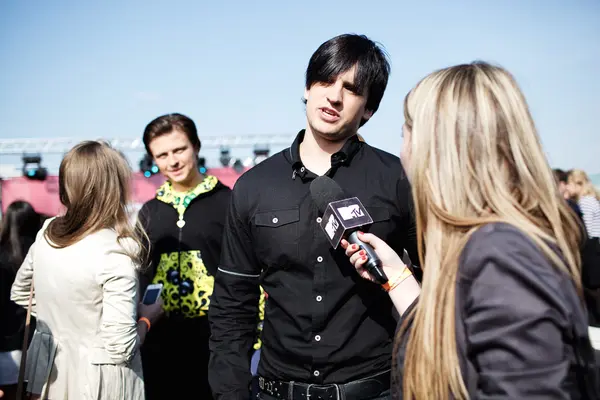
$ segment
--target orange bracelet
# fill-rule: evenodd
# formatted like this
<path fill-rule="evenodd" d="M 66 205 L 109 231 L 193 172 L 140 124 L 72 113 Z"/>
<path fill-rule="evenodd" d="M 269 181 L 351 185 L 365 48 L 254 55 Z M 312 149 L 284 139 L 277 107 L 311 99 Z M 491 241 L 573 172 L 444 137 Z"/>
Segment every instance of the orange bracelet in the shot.
<path fill-rule="evenodd" d="M 392 290 L 405 280 L 411 276 L 412 276 L 412 273 L 409 268 L 405 266 L 401 274 L 399 274 L 391 284 L 389 281 L 382 285 L 384 289 L 388 292 Z"/>
<path fill-rule="evenodd" d="M 145 317 L 140 317 L 138 320 L 138 322 L 143 321 L 147 326 L 147 330 L 149 333 L 151 326 L 151 324 L 149 319 Z"/>

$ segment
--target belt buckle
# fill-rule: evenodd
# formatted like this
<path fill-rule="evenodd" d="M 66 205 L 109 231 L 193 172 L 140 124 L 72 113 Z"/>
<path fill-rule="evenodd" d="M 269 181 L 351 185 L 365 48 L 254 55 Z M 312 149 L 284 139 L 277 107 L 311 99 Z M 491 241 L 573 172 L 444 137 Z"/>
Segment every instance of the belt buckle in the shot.
<path fill-rule="evenodd" d="M 336 398 L 335 400 L 341 400 L 341 395 L 340 388 L 338 384 L 334 384 L 328 385 L 323 386 L 315 384 L 308 384 L 306 391 L 306 400 L 310 400 L 310 399 L 313 395 L 309 392 L 311 392 L 311 388 L 320 389 L 324 391 L 328 390 L 327 386 L 335 386 Z"/>
<path fill-rule="evenodd" d="M 341 400 L 341 393 L 340 388 L 338 384 L 334 384 L 336 391 L 336 400 Z"/>

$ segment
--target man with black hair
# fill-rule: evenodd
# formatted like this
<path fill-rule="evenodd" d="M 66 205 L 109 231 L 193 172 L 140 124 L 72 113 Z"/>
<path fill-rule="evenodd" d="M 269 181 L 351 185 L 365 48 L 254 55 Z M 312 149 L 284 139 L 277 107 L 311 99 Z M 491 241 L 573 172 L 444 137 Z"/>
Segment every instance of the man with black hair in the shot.
<path fill-rule="evenodd" d="M 326 175 L 335 180 L 349 196 L 358 196 L 374 220 L 370 229 L 401 254 L 406 249 L 412 260 L 416 260 L 416 236 L 410 189 L 398 157 L 367 145 L 357 132 L 377 111 L 387 85 L 390 67 L 386 56 L 380 47 L 365 36 L 348 34 L 338 36 L 322 44 L 311 57 L 306 73 L 305 96 L 307 126 L 298 135 L 290 147 L 255 166 L 239 178 L 233 191 L 225 227 L 221 260 L 217 273 L 209 316 L 211 331 L 209 381 L 217 399 L 247 399 L 251 377 L 248 369 L 261 284 L 268 294 L 262 336 L 262 352 L 258 370 L 261 399 L 314 399 L 325 398 L 355 400 L 389 398 L 392 346 L 396 325 L 389 296 L 378 284 L 361 279 L 340 248 L 333 250 L 320 227 L 321 216 L 310 196 L 310 184 L 317 176 Z"/>

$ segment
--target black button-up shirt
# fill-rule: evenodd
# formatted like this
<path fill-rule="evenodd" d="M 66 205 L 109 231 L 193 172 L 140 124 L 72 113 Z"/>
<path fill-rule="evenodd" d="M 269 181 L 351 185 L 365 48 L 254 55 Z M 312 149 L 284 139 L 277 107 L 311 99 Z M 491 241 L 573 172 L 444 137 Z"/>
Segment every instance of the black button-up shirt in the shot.
<path fill-rule="evenodd" d="M 311 197 L 309 187 L 316 175 L 304 167 L 299 155 L 299 146 L 305 134 L 301 131 L 292 146 L 257 165 L 239 178 L 235 185 L 225 228 L 220 266 L 216 278 L 209 316 L 211 327 L 211 356 L 209 377 L 212 389 L 220 399 L 247 399 L 250 376 L 249 363 L 257 319 L 257 307 L 260 284 L 268 294 L 265 313 L 259 374 L 268 379 L 320 384 L 348 382 L 387 370 L 391 365 L 392 346 L 396 325 L 389 296 L 380 286 L 361 278 L 347 259 L 342 248 L 332 249 L 319 224 L 321 217 Z M 406 249 L 412 260 L 416 261 L 416 237 L 410 189 L 398 157 L 372 147 L 354 136 L 331 159 L 331 169 L 326 174 L 336 181 L 348 195 L 359 197 L 375 222 L 367 230 L 379 236 L 400 254 Z"/>

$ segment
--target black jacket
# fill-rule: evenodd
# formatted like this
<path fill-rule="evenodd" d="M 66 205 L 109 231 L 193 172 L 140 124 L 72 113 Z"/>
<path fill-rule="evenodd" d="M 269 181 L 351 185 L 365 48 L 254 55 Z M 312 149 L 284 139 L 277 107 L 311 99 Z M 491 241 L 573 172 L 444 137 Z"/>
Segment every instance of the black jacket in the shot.
<path fill-rule="evenodd" d="M 568 199 L 567 203 L 580 220 L 582 236 L 581 255 L 581 263 L 582 283 L 584 290 L 584 297 L 586 306 L 588 311 L 589 323 L 591 326 L 600 327 L 600 238 L 592 238 L 588 237 L 581 211 L 576 201 Z"/>
<path fill-rule="evenodd" d="M 211 190 L 194 198 L 187 207 L 184 214 L 185 225 L 181 228 L 177 224 L 179 216 L 174 206 L 155 198 L 144 204 L 139 213 L 139 218 L 150 239 L 151 245 L 151 261 L 141 278 L 140 293 L 144 292 L 149 283 L 164 283 L 163 296 L 165 309 L 170 316 L 179 315 L 192 318 L 206 315 L 219 260 L 226 212 L 232 190 L 218 181 Z"/>
<path fill-rule="evenodd" d="M 6 352 L 22 349 L 26 316 L 26 309 L 19 306 L 10 299 L 11 288 L 16 276 L 19 265 L 15 265 L 14 261 L 10 260 L 7 253 L 0 248 L 0 352 Z M 30 338 L 35 328 L 35 319 L 31 317 Z M 24 249 L 26 253 L 31 243 Z"/>

